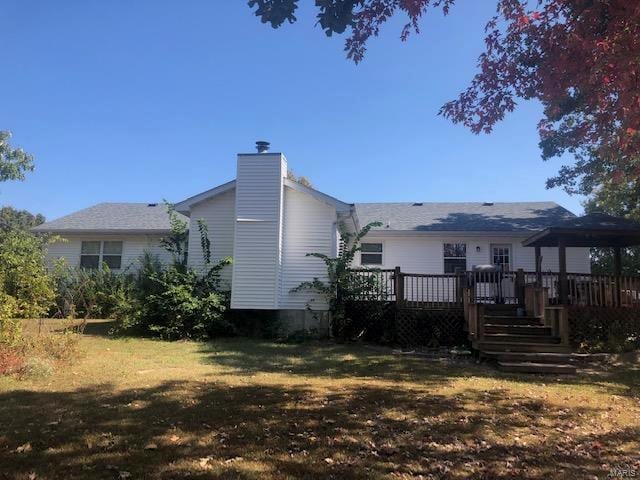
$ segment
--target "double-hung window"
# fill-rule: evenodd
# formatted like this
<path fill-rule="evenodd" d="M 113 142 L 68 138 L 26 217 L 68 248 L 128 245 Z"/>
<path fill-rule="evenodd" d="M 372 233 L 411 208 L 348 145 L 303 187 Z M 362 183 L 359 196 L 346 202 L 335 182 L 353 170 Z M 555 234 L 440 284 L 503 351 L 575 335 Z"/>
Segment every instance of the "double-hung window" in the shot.
<path fill-rule="evenodd" d="M 361 243 L 361 265 L 383 265 L 383 243 Z"/>
<path fill-rule="evenodd" d="M 466 244 L 462 243 L 444 243 L 444 273 L 454 273 L 459 270 L 460 271 L 466 270 Z"/>
<path fill-rule="evenodd" d="M 100 269 L 104 263 L 109 269 L 116 270 L 121 268 L 122 262 L 123 241 L 82 241 L 81 247 L 80 264 L 81 268 L 94 269 Z"/>

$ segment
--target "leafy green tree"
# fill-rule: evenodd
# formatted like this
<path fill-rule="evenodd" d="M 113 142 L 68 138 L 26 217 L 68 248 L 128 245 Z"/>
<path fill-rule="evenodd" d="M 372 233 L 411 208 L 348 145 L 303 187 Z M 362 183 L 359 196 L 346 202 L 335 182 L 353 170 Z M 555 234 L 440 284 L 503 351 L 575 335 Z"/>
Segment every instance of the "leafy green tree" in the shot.
<path fill-rule="evenodd" d="M 293 170 L 289 169 L 287 171 L 287 178 L 292 181 L 296 182 L 304 186 L 309 188 L 313 188 L 313 185 L 308 177 L 304 176 L 297 176 L 295 172 Z"/>
<path fill-rule="evenodd" d="M 160 239 L 160 245 L 165 248 L 168 252 L 172 254 L 175 265 L 181 268 L 185 268 L 187 264 L 189 231 L 187 222 L 181 218 L 173 206 L 165 201 L 167 207 L 170 223 L 170 234 Z"/>
<path fill-rule="evenodd" d="M 26 210 L 19 210 L 9 206 L 0 207 L 0 232 L 5 232 L 11 230 L 21 230 L 26 231 L 33 227 L 41 224 L 45 222 L 45 217 L 41 214 L 33 214 Z"/>
<path fill-rule="evenodd" d="M 629 176 L 615 181 L 606 181 L 600 186 L 596 188 L 594 194 L 585 204 L 586 213 L 600 212 L 631 219 L 640 222 L 640 179 L 634 176 Z M 613 253 L 611 249 L 595 248 L 592 251 L 592 272 L 597 273 L 613 273 Z M 640 247 L 634 247 L 622 250 L 622 274 L 640 275 Z"/>
<path fill-rule="evenodd" d="M 590 194 L 606 181 L 625 175 L 640 176 L 640 102 L 638 97 L 640 36 L 640 2 L 629 0 L 492 0 L 497 12 L 486 22 L 484 48 L 477 61 L 477 71 L 469 85 L 457 98 L 443 105 L 440 114 L 476 133 L 488 133 L 524 100 L 537 100 L 543 105 L 543 114 L 538 124 L 541 152 L 544 160 L 571 154 L 575 160 L 561 168 L 558 174 L 548 180 L 547 187 L 561 187 L 571 193 Z M 456 0 L 315 0 L 316 22 L 327 35 L 346 34 L 345 50 L 348 58 L 358 63 L 365 57 L 368 42 L 398 17 L 405 17 L 399 37 L 404 41 L 413 33 L 420 33 L 420 21 L 437 10 L 455 15 Z M 268 23 L 274 28 L 297 21 L 296 12 L 301 0 L 249 0 L 249 6 L 263 23 Z"/>
<path fill-rule="evenodd" d="M 54 297 L 54 289 L 52 277 L 46 273 L 45 253 L 47 238 L 36 236 L 24 231 L 16 230 L 11 230 L 0 235 L 0 296 L 4 297 L 0 300 L 13 305 L 12 312 L 5 312 L 6 317 L 34 318 L 43 316 L 52 305 Z"/>
<path fill-rule="evenodd" d="M 349 232 L 342 224 L 340 228 L 342 244 L 337 257 L 333 257 L 320 253 L 309 253 L 305 256 L 318 258 L 325 264 L 327 271 L 327 280 L 322 280 L 316 277 L 309 281 L 305 281 L 290 291 L 297 292 L 308 290 L 317 292 L 329 302 L 329 307 L 332 317 L 332 328 L 335 336 L 341 336 L 345 320 L 345 310 L 344 299 L 354 297 L 364 292 L 376 291 L 376 276 L 354 276 L 350 271 L 356 255 L 361 249 L 361 241 L 369 232 L 372 228 L 382 226 L 382 222 L 372 222 L 365 226 L 358 232 Z"/>
<path fill-rule="evenodd" d="M 33 156 L 20 148 L 14 148 L 8 143 L 11 137 L 11 133 L 7 131 L 0 131 L 0 182 L 11 180 L 24 180 L 26 172 L 33 171 L 34 167 L 33 160 Z"/>

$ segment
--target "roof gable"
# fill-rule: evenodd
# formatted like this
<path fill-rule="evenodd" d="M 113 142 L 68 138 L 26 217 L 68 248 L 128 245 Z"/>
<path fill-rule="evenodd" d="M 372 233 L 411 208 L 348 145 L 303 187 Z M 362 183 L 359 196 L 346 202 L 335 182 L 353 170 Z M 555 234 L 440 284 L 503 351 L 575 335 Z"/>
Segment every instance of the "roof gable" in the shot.
<path fill-rule="evenodd" d="M 195 195 L 175 204 L 174 207 L 177 211 L 183 214 L 188 215 L 192 207 L 197 204 L 219 195 L 235 188 L 236 180 L 230 181 L 203 192 Z"/>
<path fill-rule="evenodd" d="M 174 206 L 177 211 L 187 215 L 189 214 L 191 208 L 197 204 L 205 201 L 235 188 L 236 180 L 228 182 L 191 197 L 178 203 Z M 297 182 L 285 178 L 282 183 L 288 187 L 296 190 L 311 196 L 317 200 L 335 207 L 338 212 L 347 212 L 352 209 L 352 205 L 341 201 L 331 196 L 309 187 L 307 187 Z"/>
<path fill-rule="evenodd" d="M 335 208 L 340 213 L 349 212 L 353 209 L 353 204 L 349 204 L 341 201 L 335 198 L 310 187 L 303 185 L 298 182 L 284 178 L 284 185 L 288 187 L 311 196 L 321 202 L 329 205 Z"/>

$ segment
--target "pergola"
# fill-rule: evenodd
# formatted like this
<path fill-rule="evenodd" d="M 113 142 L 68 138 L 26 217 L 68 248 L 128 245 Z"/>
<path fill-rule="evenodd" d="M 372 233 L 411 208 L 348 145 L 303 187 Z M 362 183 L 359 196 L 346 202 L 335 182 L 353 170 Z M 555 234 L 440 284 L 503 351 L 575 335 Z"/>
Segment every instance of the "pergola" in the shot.
<path fill-rule="evenodd" d="M 535 247 L 537 284 L 542 285 L 541 247 L 558 247 L 559 258 L 558 292 L 560 304 L 564 305 L 568 303 L 568 286 L 566 254 L 566 247 L 591 247 L 612 248 L 614 255 L 614 275 L 618 278 L 621 274 L 621 252 L 623 248 L 640 245 L 640 223 L 630 220 L 601 213 L 594 213 L 583 216 L 572 218 L 534 234 L 523 242 L 524 247 Z"/>

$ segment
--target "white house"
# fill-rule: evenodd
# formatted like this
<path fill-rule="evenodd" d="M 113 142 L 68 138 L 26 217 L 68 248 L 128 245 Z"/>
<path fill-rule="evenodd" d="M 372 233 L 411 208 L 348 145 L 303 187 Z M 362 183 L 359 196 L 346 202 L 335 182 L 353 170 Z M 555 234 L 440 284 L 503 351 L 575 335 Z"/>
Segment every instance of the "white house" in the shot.
<path fill-rule="evenodd" d="M 339 248 L 340 224 L 352 232 L 373 221 L 382 222 L 382 226 L 372 230 L 364 240 L 356 267 L 361 265 L 389 268 L 400 266 L 404 272 L 442 274 L 460 269 L 471 270 L 475 265 L 497 264 L 507 270 L 535 270 L 534 249 L 522 246 L 522 241 L 532 234 L 574 216 L 571 212 L 552 202 L 484 203 L 346 203 L 326 194 L 287 179 L 287 160 L 282 153 L 270 153 L 261 143 L 258 153 L 238 154 L 236 179 L 179 202 L 175 207 L 190 223 L 188 263 L 195 268 L 203 268 L 203 262 L 197 222 L 201 218 L 208 226 L 214 260 L 232 256 L 233 264 L 222 274 L 231 290 L 231 309 L 279 310 L 285 318 L 318 318 L 307 311 L 309 306 L 319 314 L 328 308 L 326 303 L 311 292 L 292 293 L 291 289 L 304 281 L 327 276 L 325 266 L 318 258 L 305 256 L 313 251 L 336 257 Z M 98 268 L 104 262 L 116 271 L 132 270 L 145 250 L 156 254 L 167 263 L 171 258 L 159 245 L 160 238 L 169 232 L 169 219 L 163 204 L 106 203 L 91 207 L 36 227 L 33 231 L 57 233 L 68 241 L 50 245 L 48 256 L 51 261 L 64 256 L 71 265 Z M 568 248 L 567 253 L 568 271 L 578 273 L 590 273 L 589 251 L 585 248 Z M 558 248 L 542 248 L 543 270 L 558 271 Z"/>

